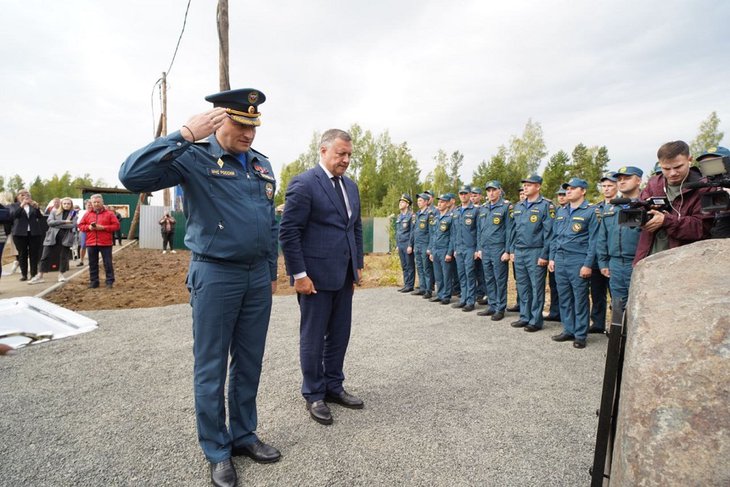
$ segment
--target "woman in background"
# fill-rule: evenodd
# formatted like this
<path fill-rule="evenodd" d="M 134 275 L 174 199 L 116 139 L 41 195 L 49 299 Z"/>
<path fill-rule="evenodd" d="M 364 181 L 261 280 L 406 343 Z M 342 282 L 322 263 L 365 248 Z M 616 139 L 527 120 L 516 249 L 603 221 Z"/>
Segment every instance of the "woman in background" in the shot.
<path fill-rule="evenodd" d="M 51 270 L 51 256 L 55 255 L 59 255 L 59 273 L 58 282 L 65 282 L 66 280 L 64 273 L 68 271 L 71 252 L 75 237 L 73 231 L 77 224 L 77 216 L 76 212 L 73 208 L 73 202 L 69 196 L 61 199 L 59 208 L 52 210 L 48 217 L 48 224 L 49 228 L 45 237 L 43 251 L 40 264 L 41 264 L 40 273 L 30 280 L 28 284 L 35 284 L 45 282 L 43 275 Z"/>

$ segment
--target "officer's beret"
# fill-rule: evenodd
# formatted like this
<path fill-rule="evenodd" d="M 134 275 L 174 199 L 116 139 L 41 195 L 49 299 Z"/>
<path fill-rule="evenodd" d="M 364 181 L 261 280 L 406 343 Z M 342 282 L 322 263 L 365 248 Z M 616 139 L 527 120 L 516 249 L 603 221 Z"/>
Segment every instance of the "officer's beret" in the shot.
<path fill-rule="evenodd" d="M 402 194 L 399 201 L 406 201 L 410 206 L 412 203 L 412 199 L 410 195 L 405 193 L 403 194 Z"/>
<path fill-rule="evenodd" d="M 616 179 L 617 173 L 615 172 L 609 172 L 604 175 L 599 181 L 602 182 L 607 180 L 613 182 L 617 182 L 617 177 Z"/>
<path fill-rule="evenodd" d="M 471 189 L 471 193 L 474 194 L 482 194 L 482 189 L 479 187 L 475 187 Z"/>
<path fill-rule="evenodd" d="M 699 161 L 705 158 L 718 157 L 723 157 L 730 156 L 730 150 L 724 147 L 716 146 L 718 147 L 712 147 L 707 149 L 699 156 L 698 156 L 696 160 Z"/>
<path fill-rule="evenodd" d="M 466 185 L 460 188 L 458 192 L 461 194 L 470 193 L 471 191 L 471 190 L 470 186 Z"/>
<path fill-rule="evenodd" d="M 244 89 L 230 90 L 206 96 L 205 100 L 213 103 L 214 107 L 224 107 L 229 117 L 240 124 L 255 126 L 259 126 L 261 122 L 259 118 L 261 114 L 258 110 L 258 105 L 262 104 L 266 99 L 265 95 L 258 90 L 249 88 Z"/>
<path fill-rule="evenodd" d="M 543 178 L 536 174 L 532 174 L 526 178 L 521 180 L 522 183 L 526 183 L 524 182 L 531 183 L 542 184 L 543 180 Z"/>
<path fill-rule="evenodd" d="M 584 179 L 573 177 L 566 183 L 564 183 L 560 186 L 564 189 L 567 189 L 569 187 L 579 187 L 585 189 L 587 189 L 588 185 L 587 181 L 584 180 Z"/>
<path fill-rule="evenodd" d="M 641 177 L 643 176 L 643 170 L 637 167 L 633 166 L 624 166 L 620 168 L 619 169 L 616 173 L 617 176 L 622 175 L 635 175 Z"/>
<path fill-rule="evenodd" d="M 501 184 L 498 180 L 494 180 L 490 181 L 486 184 L 485 189 L 491 189 L 489 188 L 496 189 L 502 189 Z"/>
<path fill-rule="evenodd" d="M 453 199 L 453 195 L 450 193 L 444 193 L 437 199 L 442 200 L 449 201 Z"/>

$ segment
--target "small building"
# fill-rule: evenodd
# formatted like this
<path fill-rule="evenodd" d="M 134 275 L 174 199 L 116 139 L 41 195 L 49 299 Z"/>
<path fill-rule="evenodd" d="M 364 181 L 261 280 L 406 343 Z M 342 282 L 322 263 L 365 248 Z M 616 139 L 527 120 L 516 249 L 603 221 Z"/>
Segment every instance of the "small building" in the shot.
<path fill-rule="evenodd" d="M 111 210 L 119 212 L 122 216 L 121 225 L 121 230 L 123 238 L 127 238 L 132 220 L 134 214 L 139 200 L 139 193 L 134 193 L 122 188 L 85 187 L 81 187 L 82 195 L 84 201 L 88 200 L 93 194 L 101 194 L 104 200 L 105 206 Z M 149 198 L 149 194 L 145 194 L 144 205 L 148 204 Z"/>

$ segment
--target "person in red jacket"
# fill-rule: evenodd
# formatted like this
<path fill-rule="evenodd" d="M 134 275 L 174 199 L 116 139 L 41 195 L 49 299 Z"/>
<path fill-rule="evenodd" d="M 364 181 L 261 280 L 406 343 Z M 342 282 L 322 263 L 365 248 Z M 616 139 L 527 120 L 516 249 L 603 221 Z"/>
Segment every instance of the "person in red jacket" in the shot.
<path fill-rule="evenodd" d="M 112 288 L 115 280 L 112 258 L 113 233 L 118 230 L 120 226 L 119 222 L 114 212 L 104 208 L 103 197 L 99 194 L 94 194 L 90 199 L 92 206 L 92 210 L 85 213 L 78 225 L 80 231 L 86 232 L 86 245 L 89 262 L 89 275 L 90 279 L 89 288 L 99 288 L 99 265 L 98 258 L 101 253 L 104 267 L 107 288 Z"/>
<path fill-rule="evenodd" d="M 634 260 L 634 265 L 647 256 L 666 250 L 708 238 L 713 215 L 701 212 L 701 195 L 713 189 L 708 188 L 688 189 L 685 185 L 702 180 L 701 172 L 691 165 L 692 160 L 687 143 L 681 140 L 664 143 L 658 150 L 657 155 L 661 172 L 651 177 L 639 198 L 643 200 L 653 196 L 666 196 L 670 202 L 670 211 L 648 210 L 651 217 L 642 228 Z"/>

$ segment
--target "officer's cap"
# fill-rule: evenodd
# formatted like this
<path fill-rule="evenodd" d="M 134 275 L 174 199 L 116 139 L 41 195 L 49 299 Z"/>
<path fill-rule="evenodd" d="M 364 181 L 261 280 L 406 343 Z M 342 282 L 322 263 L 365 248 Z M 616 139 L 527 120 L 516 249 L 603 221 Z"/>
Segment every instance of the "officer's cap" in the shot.
<path fill-rule="evenodd" d="M 399 201 L 404 201 L 408 203 L 410 206 L 412 203 L 412 199 L 410 195 L 405 193 L 403 194 L 402 194 Z"/>
<path fill-rule="evenodd" d="M 652 172 L 655 174 L 661 174 L 662 172 L 659 162 L 657 161 L 654 166 Z"/>
<path fill-rule="evenodd" d="M 587 190 L 588 184 L 584 179 L 573 177 L 567 183 L 563 183 L 560 188 L 566 189 L 569 187 L 579 187 Z"/>
<path fill-rule="evenodd" d="M 524 182 L 531 183 L 542 184 L 543 180 L 543 178 L 536 174 L 532 174 L 526 178 L 521 180 L 522 183 L 526 183 Z"/>
<path fill-rule="evenodd" d="M 432 196 L 425 192 L 417 194 L 417 197 L 426 201 L 428 201 L 431 197 Z"/>
<path fill-rule="evenodd" d="M 556 194 L 559 195 L 566 195 L 566 189 L 565 189 L 561 187 L 561 188 L 557 190 Z"/>
<path fill-rule="evenodd" d="M 423 194 L 425 194 L 429 196 L 429 198 L 433 198 L 434 197 L 434 193 L 430 190 L 425 190 Z"/>
<path fill-rule="evenodd" d="M 613 182 L 617 182 L 617 177 L 616 179 L 617 173 L 615 172 L 609 172 L 604 175 L 600 180 L 600 182 L 606 181 L 607 180 Z"/>
<path fill-rule="evenodd" d="M 639 177 L 643 177 L 643 170 L 637 167 L 633 166 L 624 166 L 620 168 L 619 169 L 616 173 L 617 176 L 624 175 L 635 175 Z"/>
<path fill-rule="evenodd" d="M 450 193 L 443 193 L 438 199 L 440 200 L 449 201 L 453 199 L 453 195 Z"/>
<path fill-rule="evenodd" d="M 479 187 L 475 187 L 471 189 L 471 193 L 474 194 L 482 194 L 482 189 Z"/>
<path fill-rule="evenodd" d="M 716 146 L 718 147 L 712 147 L 707 149 L 699 156 L 698 156 L 696 160 L 699 161 L 705 158 L 730 156 L 730 150 L 724 147 Z"/>
<path fill-rule="evenodd" d="M 213 103 L 214 107 L 221 107 L 225 108 L 228 115 L 231 119 L 241 124 L 253 126 L 258 126 L 262 123 L 259 118 L 261 114 L 258 110 L 258 105 L 262 104 L 266 99 L 265 95 L 261 92 L 257 90 L 249 88 L 244 89 L 230 90 L 206 96 L 205 100 Z"/>
<path fill-rule="evenodd" d="M 458 194 L 464 194 L 472 192 L 470 186 L 466 185 L 460 188 L 458 192 L 460 193 Z"/>
<path fill-rule="evenodd" d="M 486 184 L 485 189 L 502 189 L 501 184 L 498 180 L 493 180 L 491 181 L 490 181 Z"/>

